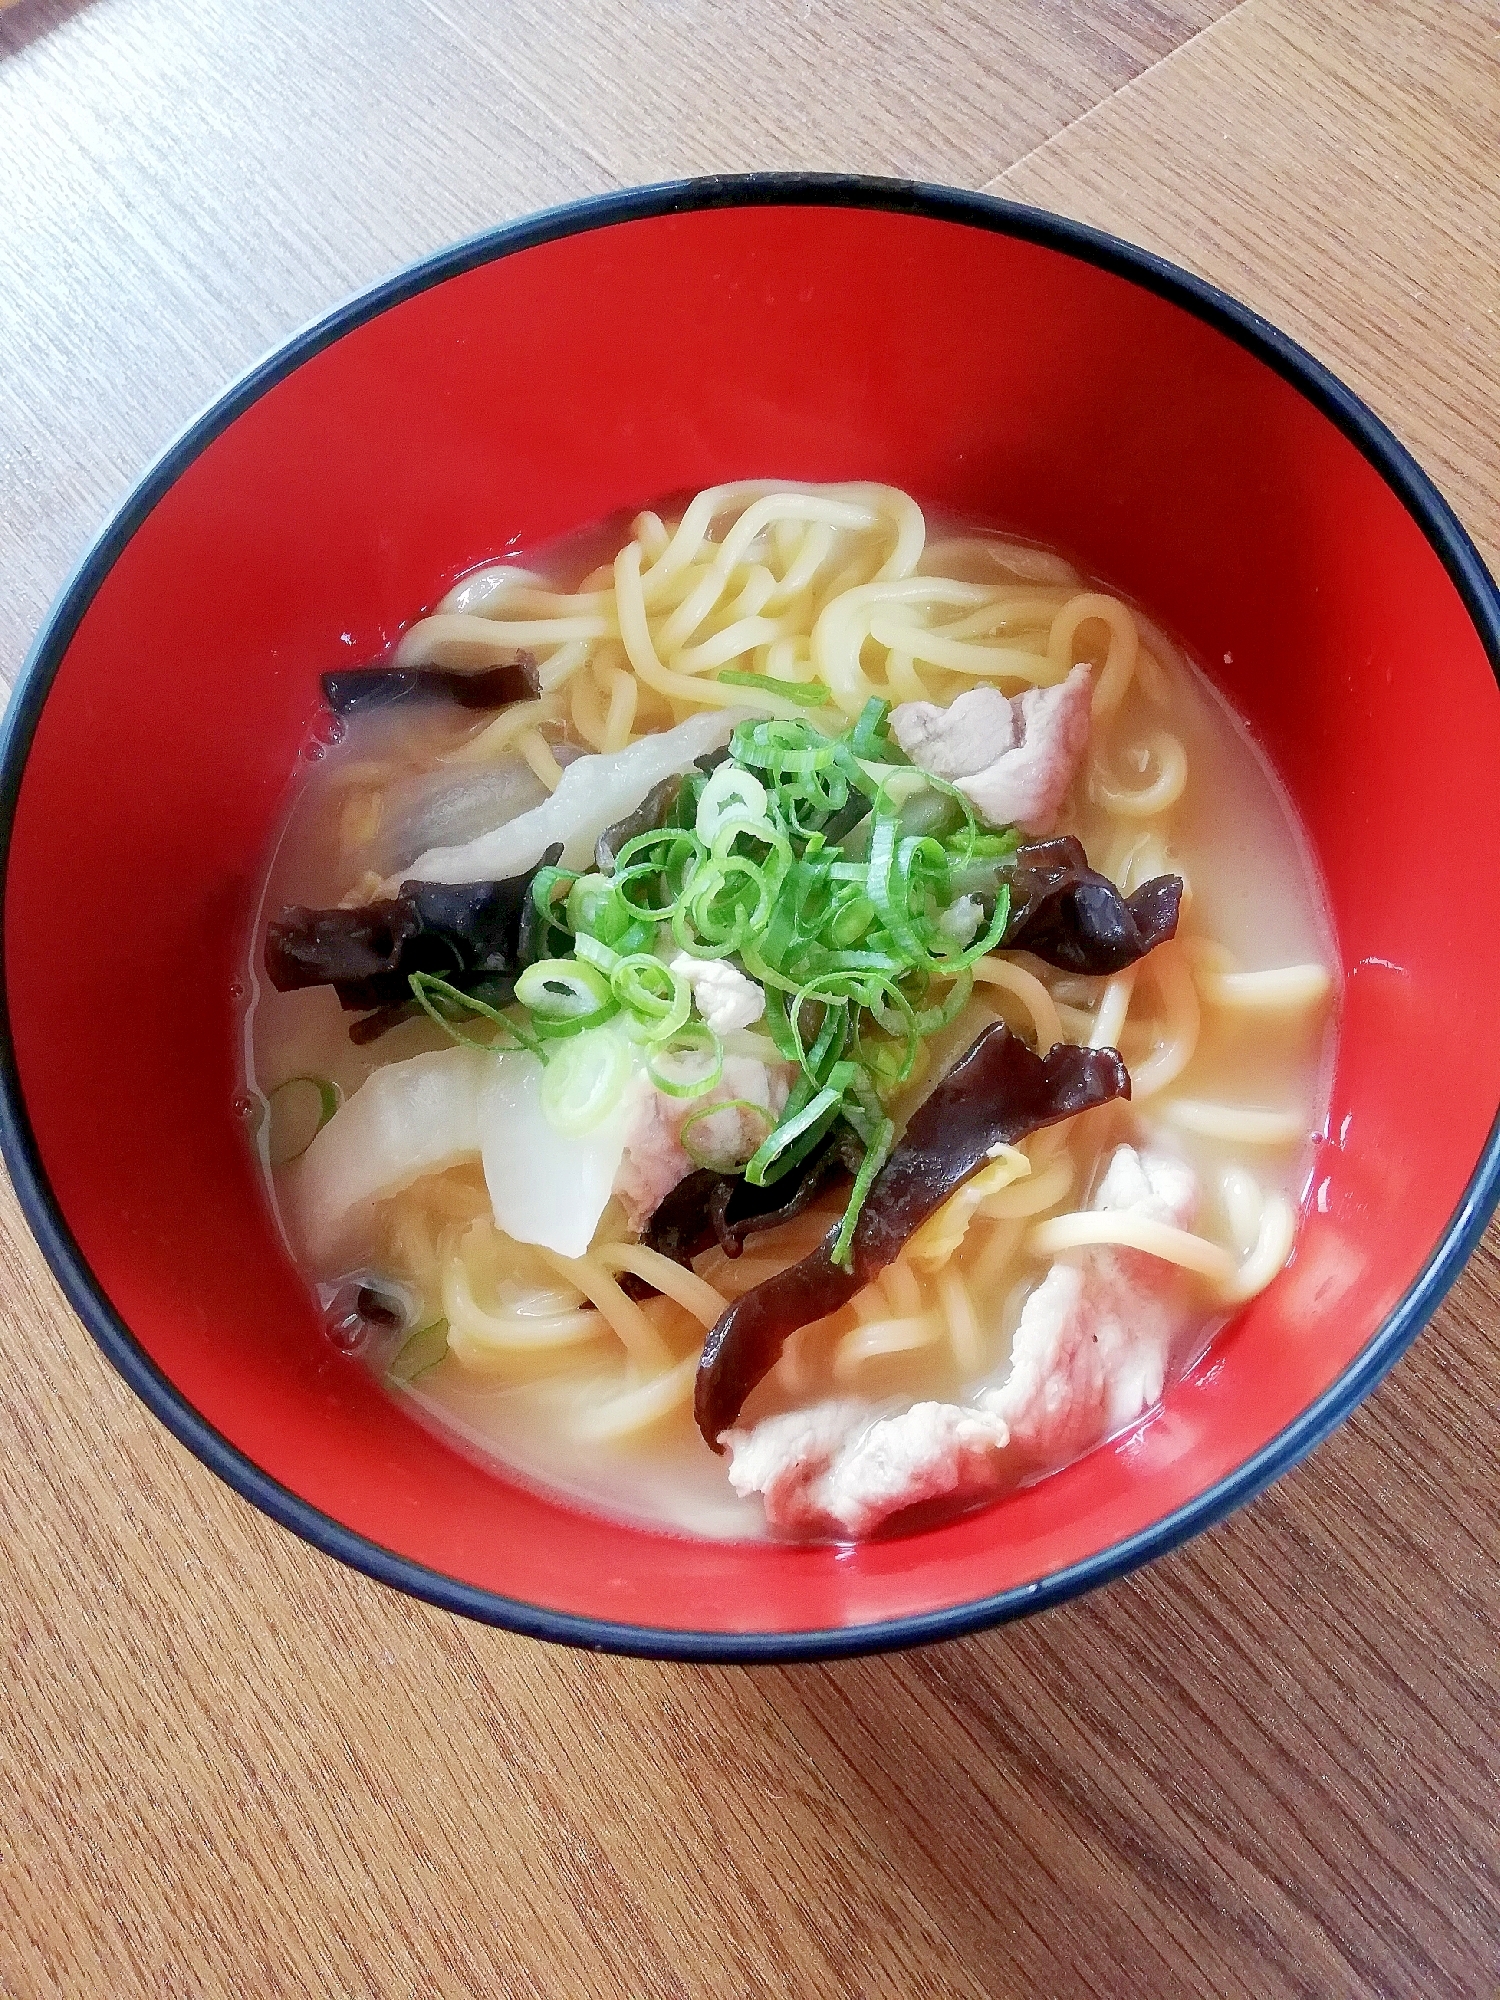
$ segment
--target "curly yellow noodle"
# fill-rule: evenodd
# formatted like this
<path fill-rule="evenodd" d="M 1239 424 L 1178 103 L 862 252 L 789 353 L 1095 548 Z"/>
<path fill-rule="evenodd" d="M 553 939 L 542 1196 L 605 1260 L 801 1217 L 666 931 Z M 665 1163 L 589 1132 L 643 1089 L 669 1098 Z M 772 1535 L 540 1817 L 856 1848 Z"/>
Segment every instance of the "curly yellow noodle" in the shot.
<path fill-rule="evenodd" d="M 774 481 L 744 481 L 704 489 L 696 495 L 678 522 L 670 527 L 668 543 L 652 558 L 643 580 L 643 591 L 649 602 L 659 602 L 664 587 L 698 555 L 708 537 L 708 532 L 716 516 L 735 505 L 746 505 L 778 489 Z"/>
<path fill-rule="evenodd" d="M 1181 864 L 1170 854 L 1160 831 L 1154 829 L 1134 834 L 1109 856 L 1101 856 L 1095 865 L 1127 896 L 1149 879 L 1168 873 L 1177 873 L 1183 881 L 1185 900 L 1188 889 L 1188 878 Z"/>
<path fill-rule="evenodd" d="M 1175 1098 L 1163 1105 L 1160 1116 L 1178 1129 L 1228 1144 L 1283 1147 L 1305 1141 L 1309 1136 L 1307 1118 L 1300 1112 Z"/>
<path fill-rule="evenodd" d="M 1089 1043 L 1094 1030 L 1095 1016 L 1087 1010 L 1078 1008 L 1059 1002 L 1057 1010 L 1063 1033 L 1063 1039 L 1083 1045 Z"/>
<path fill-rule="evenodd" d="M 517 702 L 504 710 L 475 736 L 470 738 L 448 754 L 443 761 L 449 765 L 486 762 L 513 752 L 517 738 L 526 731 L 549 719 L 546 702 Z"/>
<path fill-rule="evenodd" d="M 892 1308 L 899 1314 L 915 1316 L 927 1309 L 928 1302 L 924 1297 L 920 1282 L 904 1256 L 886 1268 L 882 1275 L 881 1284 Z"/>
<path fill-rule="evenodd" d="M 1096 722 L 1106 721 L 1114 715 L 1129 688 L 1134 673 L 1139 646 L 1138 629 L 1132 612 L 1118 599 L 1099 592 L 1084 592 L 1068 600 L 1056 614 L 1049 633 L 1048 652 L 1055 678 L 1062 679 L 1075 663 L 1074 641 L 1081 626 L 1094 621 L 1104 623 L 1110 632 L 1106 660 L 1093 686 L 1092 711 Z"/>
<path fill-rule="evenodd" d="M 903 618 L 887 616 L 876 610 L 869 621 L 869 637 L 886 648 L 899 647 L 917 661 L 953 673 L 981 679 L 1015 679 L 1034 686 L 1049 685 L 1062 678 L 1046 654 L 1014 647 L 983 646 L 969 641 L 956 640 Z"/>
<path fill-rule="evenodd" d="M 640 1244 L 620 1243 L 601 1246 L 591 1252 L 592 1258 L 608 1272 L 626 1271 L 644 1279 L 679 1304 L 705 1327 L 711 1327 L 728 1308 L 730 1301 L 696 1273 L 660 1253 Z"/>
<path fill-rule="evenodd" d="M 474 1298 L 472 1279 L 463 1255 L 455 1253 L 444 1262 L 441 1286 L 442 1311 L 448 1322 L 450 1350 L 467 1366 L 480 1366 L 521 1356 L 577 1347 L 598 1340 L 606 1330 L 598 1313 L 579 1310 L 533 1315 L 491 1312 L 480 1306 Z"/>
<path fill-rule="evenodd" d="M 1255 971 L 1238 971 L 1228 953 L 1204 940 L 1192 940 L 1190 949 L 1194 981 L 1205 1003 L 1222 1010 L 1252 1013 L 1296 1013 L 1325 1003 L 1332 988 L 1332 977 L 1323 965 L 1312 963 Z"/>
<path fill-rule="evenodd" d="M 1017 1255 L 1027 1226 L 1022 1219 L 1006 1219 L 996 1222 L 989 1222 L 983 1234 L 978 1230 L 971 1231 L 965 1273 L 971 1296 L 985 1305 L 992 1300 L 999 1289 L 1000 1282 Z"/>
<path fill-rule="evenodd" d="M 602 1318 L 619 1339 L 633 1362 L 644 1370 L 654 1370 L 670 1363 L 674 1357 L 659 1332 L 637 1303 L 626 1296 L 610 1274 L 592 1255 L 573 1260 L 547 1249 L 539 1249 L 540 1256 L 591 1300 Z"/>
<path fill-rule="evenodd" d="M 896 526 L 895 543 L 887 565 L 918 559 L 925 536 L 925 524 L 917 504 L 897 489 L 866 486 L 812 487 L 751 480 L 703 490 L 691 502 L 662 553 L 654 558 L 642 582 L 647 603 L 659 603 L 663 589 L 703 548 L 714 519 L 738 506 L 747 511 L 757 502 L 768 498 L 803 499 L 819 504 L 839 503 L 867 517 L 863 524 L 872 526 L 881 511 L 891 514 Z"/>
<path fill-rule="evenodd" d="M 949 1266 L 940 1273 L 937 1280 L 937 1290 L 944 1317 L 947 1336 L 956 1363 L 962 1371 L 971 1376 L 982 1368 L 985 1357 L 984 1345 L 972 1300 L 961 1275 Z"/>
<path fill-rule="evenodd" d="M 640 577 L 640 550 L 633 542 L 621 550 L 616 560 L 615 573 L 621 635 L 634 673 L 648 686 L 671 699 L 703 707 L 727 707 L 744 706 L 745 690 L 668 670 L 659 660 L 647 618 Z M 792 718 L 804 715 L 806 710 L 796 702 L 769 695 L 757 695 L 755 707 L 764 713 Z"/>
<path fill-rule="evenodd" d="M 812 1323 L 796 1329 L 788 1338 L 773 1373 L 773 1378 L 786 1394 L 795 1398 L 803 1398 L 812 1393 L 817 1375 L 816 1358 L 828 1325 L 826 1321 Z"/>
<path fill-rule="evenodd" d="M 575 677 L 569 686 L 569 713 L 573 728 L 592 752 L 601 753 L 606 747 L 608 726 L 607 715 L 607 698 L 596 663 L 591 663 L 590 670 Z M 626 673 L 624 677 L 634 690 L 634 677 Z"/>
<path fill-rule="evenodd" d="M 1235 1260 L 1221 1247 L 1186 1231 L 1135 1213 L 1123 1211 L 1087 1210 L 1061 1215 L 1033 1225 L 1026 1243 L 1031 1254 L 1047 1258 L 1086 1248 L 1102 1246 L 1135 1249 L 1205 1278 L 1219 1294 L 1227 1296 L 1237 1279 Z"/>
<path fill-rule="evenodd" d="M 605 616 L 504 620 L 458 614 L 436 614 L 413 625 L 402 637 L 393 656 L 393 665 L 403 669 L 426 665 L 478 667 L 508 663 L 518 650 L 607 637 L 614 631 L 614 621 Z"/>
<path fill-rule="evenodd" d="M 656 1425 L 692 1399 L 699 1358 L 693 1353 L 643 1383 L 612 1396 L 575 1416 L 572 1427 L 576 1437 L 591 1442 L 617 1441 Z"/>
<path fill-rule="evenodd" d="M 436 607 L 437 612 L 482 616 L 507 593 L 521 589 L 554 595 L 551 585 L 541 574 L 509 563 L 501 562 L 483 567 L 462 578 L 449 590 Z M 569 594 L 563 601 L 574 603 L 573 597 Z"/>
<path fill-rule="evenodd" d="M 562 769 L 546 739 L 533 727 L 521 732 L 516 741 L 516 747 L 533 772 L 549 791 L 554 791 L 562 779 Z"/>
<path fill-rule="evenodd" d="M 1139 1105 L 1162 1090 L 1179 1075 L 1191 1059 L 1199 1037 L 1201 1015 L 1196 988 L 1181 946 L 1174 942 L 1158 945 L 1140 964 L 1158 987 L 1165 1009 L 1167 1031 L 1144 1063 L 1132 1066 L 1132 1104 Z"/>
<path fill-rule="evenodd" d="M 903 1255 L 929 1272 L 945 1266 L 962 1244 L 975 1213 L 986 1199 L 1031 1173 L 1031 1162 L 1023 1151 L 1012 1146 L 1001 1147 L 993 1160 L 967 1181 L 913 1234 Z"/>
<path fill-rule="evenodd" d="M 1010 994 L 1020 1002 L 1030 1016 L 1037 1050 L 1044 1053 L 1065 1038 L 1056 1003 L 1043 982 L 1010 959 L 999 954 L 978 960 L 972 968 L 976 984 L 993 986 Z"/>
<path fill-rule="evenodd" d="M 863 671 L 860 655 L 870 635 L 870 620 L 882 605 L 944 603 L 972 606 L 986 599 L 985 587 L 959 583 L 948 579 L 917 577 L 879 581 L 843 589 L 820 611 L 812 632 L 812 657 L 820 677 L 824 680 L 847 715 L 857 715 L 871 696 L 883 692 Z M 912 649 L 904 633 L 901 642 L 904 650 Z"/>
<path fill-rule="evenodd" d="M 753 1257 L 745 1255 L 738 1259 L 723 1258 L 721 1262 L 713 1261 L 719 1253 L 711 1253 L 705 1264 L 705 1274 L 709 1281 L 731 1301 L 783 1269 L 788 1262 L 795 1261 L 796 1253 L 783 1250 L 773 1257 Z"/>
<path fill-rule="evenodd" d="M 682 648 L 672 656 L 672 672 L 692 675 L 703 674 L 744 661 L 746 656 L 756 649 L 791 635 L 779 621 L 756 617 L 740 620 L 695 646 Z M 744 691 L 730 687 L 720 690 L 727 700 L 736 697 L 741 704 L 746 699 Z"/>
<path fill-rule="evenodd" d="M 924 683 L 918 674 L 911 654 L 893 647 L 888 653 L 886 662 L 887 680 L 890 694 L 901 702 L 932 700 L 932 691 Z"/>
<path fill-rule="evenodd" d="M 1258 1243 L 1265 1204 L 1264 1192 L 1254 1175 L 1236 1163 L 1224 1169 L 1220 1177 L 1220 1199 L 1232 1242 L 1242 1260 L 1249 1256 Z"/>
<path fill-rule="evenodd" d="M 743 582 L 737 595 L 723 600 L 715 606 L 707 622 L 726 625 L 741 619 L 756 616 L 765 608 L 776 589 L 777 579 L 771 570 L 762 564 L 751 564 L 743 572 Z"/>
<path fill-rule="evenodd" d="M 608 665 L 602 671 L 596 670 L 596 679 L 602 679 L 608 686 L 609 703 L 604 725 L 602 747 L 607 752 L 619 751 L 628 745 L 636 721 L 639 702 L 639 692 L 637 680 L 626 668 Z"/>
<path fill-rule="evenodd" d="M 930 1346 L 942 1338 L 945 1330 L 944 1320 L 936 1310 L 915 1316 L 884 1319 L 860 1324 L 841 1337 L 834 1350 L 831 1370 L 836 1380 L 846 1382 L 854 1378 L 865 1365 L 872 1361 Z"/>
<path fill-rule="evenodd" d="M 828 558 L 833 546 L 833 531 L 827 523 L 811 522 L 807 527 L 795 554 L 778 581 L 764 608 L 774 610 L 791 604 L 805 595 L 819 569 Z"/>
<path fill-rule="evenodd" d="M 793 520 L 782 517 L 773 523 L 769 532 L 770 549 L 766 560 L 783 575 L 794 559 L 808 531 L 807 527 Z"/>
<path fill-rule="evenodd" d="M 943 639 L 956 640 L 992 637 L 999 633 L 1011 634 L 1028 633 L 1044 639 L 1062 599 L 1059 593 L 1049 592 L 1035 602 L 1016 602 L 1015 593 L 1006 592 L 995 595 L 990 603 L 957 618 L 943 620 L 932 629 Z"/>
<path fill-rule="evenodd" d="M 716 552 L 701 583 L 670 615 L 661 629 L 660 645 L 667 654 L 678 649 L 705 619 L 722 594 L 735 566 L 744 560 L 755 541 L 774 520 L 794 520 L 819 523 L 835 528 L 862 529 L 872 526 L 874 518 L 867 509 L 797 493 L 777 492 L 754 502 L 735 523 Z M 767 596 L 774 587 L 774 579 L 768 579 Z"/>
<path fill-rule="evenodd" d="M 1138 966 L 1131 965 L 1111 977 L 1106 983 L 1093 1024 L 1087 1037 L 1088 1045 L 1097 1048 L 1118 1048 L 1125 1026 L 1136 981 Z"/>
<path fill-rule="evenodd" d="M 639 542 L 642 548 L 644 560 L 654 563 L 659 560 L 669 544 L 670 535 L 660 515 L 652 510 L 644 510 L 631 522 L 632 537 Z"/>
<path fill-rule="evenodd" d="M 1152 818 L 1170 809 L 1181 797 L 1187 782 L 1187 754 L 1180 740 L 1168 730 L 1155 730 L 1145 740 L 1141 748 L 1149 766 L 1155 765 L 1157 775 L 1142 787 L 1134 788 L 1115 782 L 1102 762 L 1096 763 L 1089 773 L 1089 789 L 1092 799 L 1126 819 Z"/>
<path fill-rule="evenodd" d="M 1285 1266 L 1293 1248 L 1296 1230 L 1296 1211 L 1285 1195 L 1273 1194 L 1266 1197 L 1256 1244 L 1241 1264 L 1226 1295 L 1227 1303 L 1244 1303 L 1266 1288 Z"/>
<path fill-rule="evenodd" d="M 579 670 L 590 662 L 599 648 L 613 646 L 618 642 L 610 641 L 578 640 L 561 645 L 540 659 L 537 669 L 539 684 L 545 697 L 571 679 Z"/>
<path fill-rule="evenodd" d="M 1076 1170 L 1071 1155 L 1065 1153 L 1039 1171 L 1034 1171 L 1029 1177 L 984 1198 L 979 1206 L 979 1217 L 993 1221 L 1010 1221 L 1040 1215 L 1064 1199 L 1071 1191 L 1076 1178 Z"/>

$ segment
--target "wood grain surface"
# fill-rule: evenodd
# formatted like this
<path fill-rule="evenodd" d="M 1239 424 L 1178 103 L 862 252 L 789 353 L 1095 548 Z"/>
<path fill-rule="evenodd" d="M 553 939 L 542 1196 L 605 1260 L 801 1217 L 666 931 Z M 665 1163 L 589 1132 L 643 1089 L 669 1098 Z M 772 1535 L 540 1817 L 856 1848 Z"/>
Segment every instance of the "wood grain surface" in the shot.
<path fill-rule="evenodd" d="M 60 1298 L 6 1191 L 0 1201 L 0 1306 L 11 1384 L 0 1404 L 0 1778 L 0 1994 L 39 1996 L 1051 1996 L 1474 2000 L 1500 1993 L 1499 1263 L 1492 1238 L 1397 1374 L 1310 1462 L 1220 1529 L 1105 1593 L 1016 1627 L 921 1654 L 819 1668 L 725 1672 L 566 1655 L 459 1622 L 381 1590 L 276 1531 L 171 1442 L 115 1379 Z M 1482 0 L 989 0 L 431 0 L 240 0 L 22 0 L 0 19 L 0 670 L 12 677 L 46 603 L 118 492 L 226 377 L 347 290 L 445 239 L 547 202 L 672 173 L 793 165 L 923 174 L 1054 206 L 1150 244 L 1245 296 L 1341 371 L 1423 457 L 1493 563 L 1500 549 L 1500 10 Z"/>

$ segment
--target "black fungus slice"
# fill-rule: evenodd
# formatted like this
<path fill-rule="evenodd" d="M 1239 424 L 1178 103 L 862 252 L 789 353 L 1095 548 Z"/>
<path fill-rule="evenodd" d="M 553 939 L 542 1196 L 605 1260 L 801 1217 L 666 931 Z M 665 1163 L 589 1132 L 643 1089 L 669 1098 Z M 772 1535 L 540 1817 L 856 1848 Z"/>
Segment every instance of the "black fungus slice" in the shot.
<path fill-rule="evenodd" d="M 808 1257 L 741 1296 L 709 1331 L 697 1377 L 694 1412 L 701 1433 L 716 1451 L 721 1433 L 734 1422 L 746 1398 L 775 1364 L 789 1335 L 799 1327 L 835 1311 L 896 1258 L 911 1235 L 982 1165 L 996 1144 L 1012 1144 L 1043 1127 L 1130 1093 L 1129 1075 L 1117 1051 L 1057 1044 L 1044 1059 L 1034 1054 L 1006 1027 L 998 1022 L 985 1029 L 916 1112 L 886 1164 L 874 1180 L 855 1229 L 848 1271 L 831 1261 L 836 1229 Z"/>
<path fill-rule="evenodd" d="M 534 871 L 508 880 L 460 884 L 404 882 L 395 897 L 345 909 L 286 908 L 268 927 L 264 957 L 270 981 L 282 992 L 329 984 L 347 1011 L 378 1010 L 400 1019 L 411 999 L 410 976 L 418 971 L 435 975 L 467 991 L 481 985 L 491 1005 L 508 998 L 513 979 L 526 962 L 524 931 Z M 560 844 L 548 849 L 538 867 L 554 865 L 562 851 Z"/>
<path fill-rule="evenodd" d="M 805 1210 L 823 1190 L 850 1180 L 859 1166 L 859 1142 L 841 1121 L 792 1174 L 769 1186 L 757 1187 L 738 1177 L 707 1169 L 694 1171 L 668 1193 L 649 1219 L 641 1241 L 688 1268 L 696 1256 L 717 1244 L 730 1258 L 740 1255 L 747 1236 L 780 1226 Z M 636 1299 L 657 1295 L 657 1286 L 628 1271 L 616 1277 L 622 1289 Z"/>
<path fill-rule="evenodd" d="M 612 874 L 620 850 L 631 838 L 660 829 L 668 823 L 681 791 L 683 779 L 680 775 L 672 775 L 662 780 L 650 790 L 641 803 L 626 816 L 605 829 L 596 842 L 595 855 L 596 866 L 601 873 Z"/>
<path fill-rule="evenodd" d="M 1151 879 L 1126 899 L 1109 880 L 1090 868 L 1082 843 L 1068 836 L 1020 846 L 1005 877 L 1011 889 L 1010 916 L 1003 943 L 1005 949 L 1026 949 L 1059 969 L 1087 975 L 1110 975 L 1135 962 L 1175 935 L 1183 883 L 1175 874 Z"/>
<path fill-rule="evenodd" d="M 840 1122 L 793 1173 L 767 1186 L 755 1186 L 741 1177 L 703 1168 L 689 1175 L 666 1195 L 647 1223 L 642 1242 L 684 1264 L 716 1244 L 730 1257 L 738 1257 L 748 1236 L 784 1224 L 805 1210 L 822 1190 L 852 1177 L 858 1166 L 858 1143 Z"/>
<path fill-rule="evenodd" d="M 514 662 L 490 669 L 471 671 L 425 666 L 406 669 L 379 666 L 330 671 L 320 681 L 326 705 L 340 716 L 363 712 L 409 700 L 444 700 L 470 710 L 495 710 L 519 701 L 537 699 L 541 691 L 535 663 L 528 654 L 520 654 Z"/>

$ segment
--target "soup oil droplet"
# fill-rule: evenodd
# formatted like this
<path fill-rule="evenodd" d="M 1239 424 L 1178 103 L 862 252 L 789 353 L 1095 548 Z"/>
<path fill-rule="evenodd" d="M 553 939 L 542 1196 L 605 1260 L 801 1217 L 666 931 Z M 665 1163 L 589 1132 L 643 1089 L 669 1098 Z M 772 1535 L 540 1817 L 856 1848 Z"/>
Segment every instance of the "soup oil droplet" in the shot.
<path fill-rule="evenodd" d="M 232 1001 L 239 1002 L 245 998 L 248 990 L 246 982 L 239 978 L 233 978 L 229 986 L 229 996 Z"/>
<path fill-rule="evenodd" d="M 259 1100 L 250 1092 L 240 1092 L 232 1099 L 232 1108 L 236 1116 L 247 1122 L 256 1118 L 260 1108 Z"/>

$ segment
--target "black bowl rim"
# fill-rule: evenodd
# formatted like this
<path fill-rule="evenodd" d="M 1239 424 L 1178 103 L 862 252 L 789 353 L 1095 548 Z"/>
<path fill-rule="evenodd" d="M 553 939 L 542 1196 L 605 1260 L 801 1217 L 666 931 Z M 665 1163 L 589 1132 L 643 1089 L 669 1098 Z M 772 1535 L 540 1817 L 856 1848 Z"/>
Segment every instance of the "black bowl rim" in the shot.
<path fill-rule="evenodd" d="M 1454 1282 L 1500 1197 L 1500 1112 L 1458 1205 L 1414 1282 L 1337 1380 L 1275 1438 L 1196 1498 L 1136 1534 L 1044 1578 L 957 1606 L 869 1624 L 763 1633 L 655 1628 L 555 1611 L 461 1582 L 358 1535 L 266 1474 L 197 1412 L 146 1354 L 93 1275 L 50 1187 L 25 1107 L 9 1018 L 0 886 L 0 1147 L 27 1220 L 64 1292 L 108 1360 L 164 1425 L 237 1493 L 317 1548 L 380 1582 L 432 1604 L 528 1636 L 596 1651 L 705 1663 L 789 1663 L 891 1650 L 959 1637 L 1056 1604 L 1125 1574 L 1219 1521 L 1297 1463 L 1350 1413 L 1400 1358 Z M 856 176 L 772 173 L 676 181 L 585 199 L 470 236 L 379 281 L 302 329 L 240 377 L 178 435 L 126 496 L 64 585 L 25 660 L 0 728 L 0 869 L 7 880 L 14 818 L 25 763 L 51 683 L 93 597 L 134 533 L 185 468 L 241 413 L 303 362 L 386 309 L 481 264 L 563 237 L 635 220 L 730 207 L 809 206 L 880 210 L 1006 234 L 1111 271 L 1210 324 L 1288 381 L 1357 447 L 1406 507 L 1449 573 L 1500 681 L 1500 590 L 1449 505 L 1392 432 L 1336 376 L 1272 324 L 1211 284 L 1121 239 L 1042 210 L 940 186 Z"/>

